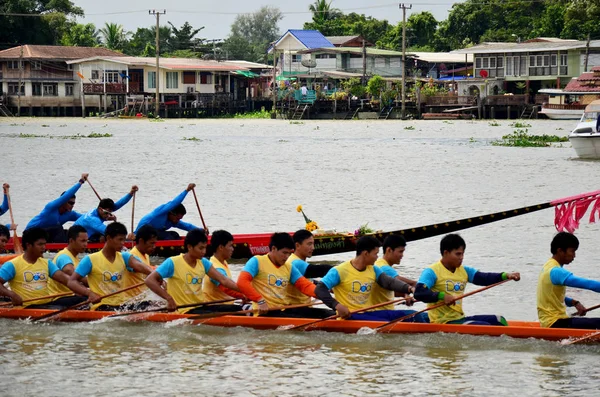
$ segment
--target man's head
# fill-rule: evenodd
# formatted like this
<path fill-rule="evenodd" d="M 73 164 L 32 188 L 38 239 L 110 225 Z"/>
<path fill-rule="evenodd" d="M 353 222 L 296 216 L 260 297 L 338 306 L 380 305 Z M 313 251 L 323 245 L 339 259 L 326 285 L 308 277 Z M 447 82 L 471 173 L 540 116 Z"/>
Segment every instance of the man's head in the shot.
<path fill-rule="evenodd" d="M 312 256 L 314 249 L 314 238 L 311 232 L 305 229 L 300 229 L 294 233 L 293 238 L 295 246 L 295 254 L 301 258 L 309 258 Z"/>
<path fill-rule="evenodd" d="M 403 257 L 406 247 L 406 241 L 404 237 L 397 234 L 393 234 L 386 237 L 383 243 L 383 255 L 386 259 L 390 265 L 399 264 Z"/>
<path fill-rule="evenodd" d="M 579 246 L 579 242 L 578 238 L 574 235 L 570 233 L 566 232 L 559 232 L 553 239 L 551 243 L 551 252 L 554 259 L 562 265 L 569 264 L 575 259 L 576 253 L 575 253 Z"/>
<path fill-rule="evenodd" d="M 275 265 L 279 266 L 283 266 L 293 251 L 295 246 L 294 241 L 292 237 L 289 233 L 281 232 L 272 234 L 269 244 L 269 250 L 270 248 L 269 256 L 271 260 Z"/>
<path fill-rule="evenodd" d="M 5 226 L 4 225 L 0 225 L 0 250 L 4 250 L 7 243 L 10 238 L 10 233 L 9 229 Z"/>
<path fill-rule="evenodd" d="M 87 249 L 88 237 L 87 231 L 84 227 L 77 225 L 73 225 L 68 229 L 67 236 L 68 234 L 69 248 L 76 253 L 83 253 Z"/>
<path fill-rule="evenodd" d="M 136 246 L 141 253 L 150 255 L 154 252 L 156 248 L 156 244 L 158 237 L 158 231 L 153 227 L 149 225 L 144 225 L 138 229 L 135 239 Z"/>
<path fill-rule="evenodd" d="M 100 201 L 97 208 L 99 217 L 104 221 L 110 220 L 112 216 L 112 212 L 116 211 L 115 210 L 115 204 L 113 200 L 109 198 L 107 198 L 100 200 Z"/>
<path fill-rule="evenodd" d="M 186 214 L 187 212 L 185 206 L 182 204 L 178 204 L 173 210 L 169 212 L 167 216 L 169 221 L 175 224 L 179 222 Z"/>
<path fill-rule="evenodd" d="M 212 233 L 211 240 L 211 244 L 214 254 L 223 259 L 228 260 L 232 257 L 234 248 L 233 245 L 233 235 L 227 231 L 223 230 L 218 230 Z"/>
<path fill-rule="evenodd" d="M 76 197 L 74 194 L 67 202 L 59 207 L 59 214 L 63 214 L 67 212 L 72 211 L 76 203 Z M 65 195 L 66 191 L 61 192 L 61 197 Z"/>
<path fill-rule="evenodd" d="M 460 235 L 456 234 L 449 234 L 442 238 L 440 245 L 440 252 L 442 256 L 442 263 L 447 267 L 451 269 L 456 269 L 460 267 L 462 263 L 464 256 L 464 252 L 466 248 L 466 243 Z"/>
<path fill-rule="evenodd" d="M 122 223 L 114 222 L 107 225 L 104 235 L 105 236 L 106 246 L 118 252 L 122 251 L 126 239 L 127 233 L 127 228 Z"/>
<path fill-rule="evenodd" d="M 188 233 L 184 240 L 184 244 L 187 250 L 188 254 L 195 259 L 200 259 L 205 256 L 207 245 L 208 240 L 204 230 L 198 229 L 194 229 Z"/>
<path fill-rule="evenodd" d="M 25 252 L 34 258 L 41 258 L 46 250 L 45 248 L 47 239 L 47 234 L 45 230 L 41 228 L 35 227 L 24 231 L 22 237 L 22 244 Z"/>
<path fill-rule="evenodd" d="M 359 238 L 356 244 L 356 256 L 362 259 L 367 266 L 373 265 L 377 259 L 378 252 L 381 245 L 380 241 L 376 238 L 372 236 L 364 236 Z"/>

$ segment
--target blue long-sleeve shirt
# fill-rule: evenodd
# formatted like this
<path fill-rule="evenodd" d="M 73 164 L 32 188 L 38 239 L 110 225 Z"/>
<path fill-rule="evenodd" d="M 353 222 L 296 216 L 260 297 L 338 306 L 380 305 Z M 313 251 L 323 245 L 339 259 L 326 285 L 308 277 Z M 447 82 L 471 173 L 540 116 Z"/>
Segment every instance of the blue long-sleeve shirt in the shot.
<path fill-rule="evenodd" d="M 6 194 L 4 194 L 4 197 L 2 205 L 0 207 L 0 216 L 7 212 L 9 208 L 8 205 L 8 198 Z"/>
<path fill-rule="evenodd" d="M 94 208 L 79 218 L 74 224 L 84 227 L 86 230 L 90 239 L 94 239 L 100 236 L 103 236 L 106 228 L 104 221 L 100 217 L 97 208 Z M 129 193 L 128 193 L 115 203 L 115 208 L 113 212 L 115 212 L 121 208 L 129 202 L 133 196 Z"/>
<path fill-rule="evenodd" d="M 47 228 L 61 226 L 70 221 L 76 221 L 83 215 L 75 211 L 68 211 L 62 214 L 59 213 L 59 208 L 70 200 L 75 195 L 82 185 L 78 182 L 60 196 L 47 204 L 42 211 L 31 220 L 26 226 L 25 230 L 35 227 Z"/>
<path fill-rule="evenodd" d="M 171 201 L 156 208 L 150 213 L 144 216 L 140 221 L 135 231 L 136 234 L 141 226 L 149 225 L 160 231 L 165 231 L 171 228 L 178 228 L 186 231 L 190 231 L 199 227 L 180 220 L 176 223 L 171 222 L 168 218 L 168 214 L 177 206 L 183 202 L 189 191 L 185 190 L 177 196 Z"/>

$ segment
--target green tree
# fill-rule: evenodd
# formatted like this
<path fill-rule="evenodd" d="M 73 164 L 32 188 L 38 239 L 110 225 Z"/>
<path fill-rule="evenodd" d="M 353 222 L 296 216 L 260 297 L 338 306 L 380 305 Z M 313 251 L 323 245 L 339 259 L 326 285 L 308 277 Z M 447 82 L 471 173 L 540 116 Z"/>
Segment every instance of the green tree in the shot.
<path fill-rule="evenodd" d="M 596 39 L 600 38 L 600 25 L 598 21 L 600 17 L 600 2 L 597 0 L 578 0 L 569 2 L 566 7 L 564 28 L 561 34 L 562 38 L 585 39 L 589 33 L 591 39 Z"/>
<path fill-rule="evenodd" d="M 264 6 L 254 13 L 250 14 L 241 14 L 236 17 L 231 27 L 231 33 L 223 45 L 223 49 L 228 52 L 231 59 L 239 59 L 257 62 L 264 62 L 266 59 L 266 52 L 270 44 L 280 36 L 278 23 L 284 16 L 278 8 L 268 6 Z"/>
<path fill-rule="evenodd" d="M 407 20 L 407 24 L 406 26 L 410 47 L 425 47 L 433 44 L 438 25 L 438 22 L 431 12 L 426 11 L 419 13 L 411 14 Z M 400 31 L 402 27 L 400 23 Z"/>
<path fill-rule="evenodd" d="M 42 44 L 49 45 L 58 44 L 68 26 L 68 17 L 84 16 L 83 10 L 76 6 L 69 0 L 1 0 L 0 5 L 0 14 L 27 14 L 38 15 L 32 17 L 0 15 L 0 48 L 23 44 Z"/>
<path fill-rule="evenodd" d="M 126 54 L 134 56 L 147 56 L 151 57 L 155 56 L 155 47 L 156 27 L 152 26 L 148 28 L 138 28 L 131 37 L 124 51 Z M 159 37 L 160 53 L 163 54 L 173 52 L 172 41 L 172 32 L 170 27 L 166 25 L 159 27 Z"/>
<path fill-rule="evenodd" d="M 68 46 L 93 47 L 99 46 L 101 44 L 99 36 L 97 31 L 95 25 L 91 23 L 87 24 L 78 24 L 74 23 L 64 32 L 59 45 Z"/>
<path fill-rule="evenodd" d="M 385 80 L 380 76 L 378 75 L 374 75 L 374 76 L 370 78 L 367 84 L 367 91 L 371 96 L 371 97 L 376 99 L 379 98 L 382 92 L 385 88 L 386 84 Z"/>
<path fill-rule="evenodd" d="M 114 23 L 110 23 L 106 22 L 104 27 L 98 30 L 102 37 L 102 42 L 105 47 L 112 50 L 121 51 L 127 46 L 128 40 L 128 33 L 124 30 L 122 25 Z"/>
<path fill-rule="evenodd" d="M 172 35 L 173 33 L 172 42 L 172 51 L 183 50 L 190 50 L 194 45 L 194 37 L 205 27 L 201 27 L 195 30 L 187 21 L 180 28 L 176 28 L 171 22 L 168 22 L 171 27 Z"/>
<path fill-rule="evenodd" d="M 331 4 L 333 0 L 327 2 L 327 0 L 315 0 L 315 2 L 309 5 L 309 9 L 313 14 L 312 20 L 316 24 L 323 24 L 327 21 L 333 20 L 338 18 L 343 15 L 339 9 L 335 8 L 331 8 Z"/>

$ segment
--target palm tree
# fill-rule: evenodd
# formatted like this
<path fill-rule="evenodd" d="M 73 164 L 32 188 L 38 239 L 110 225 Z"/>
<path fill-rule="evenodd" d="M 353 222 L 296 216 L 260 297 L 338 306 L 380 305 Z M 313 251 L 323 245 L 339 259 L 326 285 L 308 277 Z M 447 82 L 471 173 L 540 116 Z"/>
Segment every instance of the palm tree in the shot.
<path fill-rule="evenodd" d="M 122 25 L 114 23 L 110 23 L 106 22 L 104 27 L 99 30 L 99 32 L 102 36 L 102 41 L 104 46 L 109 49 L 114 50 L 123 50 L 128 38 L 129 33 L 125 31 Z"/>
<path fill-rule="evenodd" d="M 313 14 L 313 21 L 316 23 L 322 23 L 325 21 L 334 19 L 338 17 L 342 14 L 340 9 L 335 8 L 331 8 L 331 4 L 333 0 L 328 1 L 326 0 L 315 0 L 314 4 L 309 5 L 309 9 Z"/>

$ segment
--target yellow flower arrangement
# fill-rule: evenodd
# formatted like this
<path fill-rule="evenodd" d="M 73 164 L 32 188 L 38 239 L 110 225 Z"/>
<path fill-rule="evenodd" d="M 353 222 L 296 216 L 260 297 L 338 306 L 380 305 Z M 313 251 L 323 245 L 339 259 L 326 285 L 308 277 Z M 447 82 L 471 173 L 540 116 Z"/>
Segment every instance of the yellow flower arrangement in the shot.
<path fill-rule="evenodd" d="M 298 205 L 296 209 L 297 212 L 302 213 L 303 216 L 306 223 L 305 227 L 306 229 L 307 230 L 312 232 L 313 231 L 319 229 L 319 228 L 318 224 L 307 217 L 303 211 L 302 205 Z"/>

